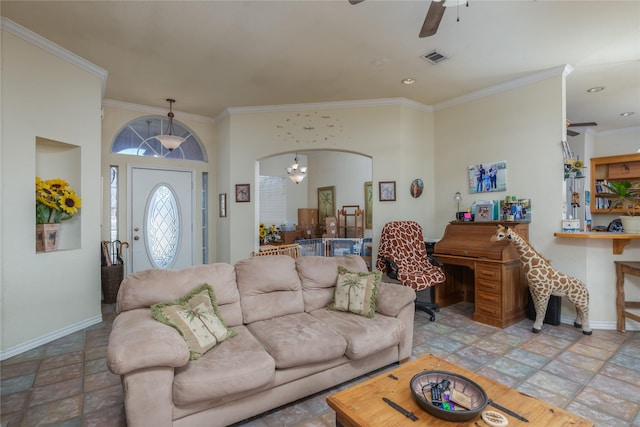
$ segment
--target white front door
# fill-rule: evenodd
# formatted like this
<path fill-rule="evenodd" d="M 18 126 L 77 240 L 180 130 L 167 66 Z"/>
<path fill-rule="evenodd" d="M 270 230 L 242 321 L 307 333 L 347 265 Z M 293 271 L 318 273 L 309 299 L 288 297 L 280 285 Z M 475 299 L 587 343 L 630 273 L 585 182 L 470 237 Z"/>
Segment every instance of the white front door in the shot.
<path fill-rule="evenodd" d="M 131 245 L 131 272 L 152 268 L 179 269 L 193 265 L 194 180 L 195 172 L 191 170 L 161 169 L 132 165 L 129 169 L 130 194 L 129 209 L 130 213 L 128 227 Z"/>

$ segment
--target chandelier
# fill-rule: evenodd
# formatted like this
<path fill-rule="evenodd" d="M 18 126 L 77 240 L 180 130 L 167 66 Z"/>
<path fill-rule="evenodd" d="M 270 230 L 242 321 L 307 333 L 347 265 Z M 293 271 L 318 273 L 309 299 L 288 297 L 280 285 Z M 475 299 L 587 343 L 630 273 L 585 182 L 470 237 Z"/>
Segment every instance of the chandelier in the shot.
<path fill-rule="evenodd" d="M 298 159 L 297 152 L 294 159 L 294 163 L 291 166 L 287 168 L 287 173 L 289 177 L 294 183 L 298 184 L 303 181 L 306 176 L 307 167 L 300 167 Z"/>
<path fill-rule="evenodd" d="M 170 151 L 172 151 L 185 141 L 185 138 L 174 135 L 173 124 L 173 119 L 174 115 L 172 111 L 172 104 L 176 101 L 173 99 L 166 99 L 170 105 L 170 110 L 168 114 L 169 119 L 167 129 L 164 134 L 158 135 L 154 137 L 159 140 L 162 145 Z"/>

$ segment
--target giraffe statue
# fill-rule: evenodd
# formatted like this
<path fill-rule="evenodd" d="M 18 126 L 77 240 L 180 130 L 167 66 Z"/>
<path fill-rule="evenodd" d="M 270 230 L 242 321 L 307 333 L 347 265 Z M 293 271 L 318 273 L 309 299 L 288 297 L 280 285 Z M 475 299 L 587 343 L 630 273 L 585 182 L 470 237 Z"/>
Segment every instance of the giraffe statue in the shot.
<path fill-rule="evenodd" d="M 540 333 L 550 296 L 567 296 L 570 302 L 574 304 L 577 314 L 573 325 L 577 328 L 582 328 L 584 335 L 592 335 L 588 320 L 589 308 L 589 294 L 585 285 L 578 279 L 559 272 L 551 266 L 550 262 L 535 250 L 528 242 L 512 229 L 499 225 L 491 239 L 492 243 L 506 239 L 513 244 L 519 255 L 525 271 L 536 312 L 536 318 L 532 329 L 532 333 Z"/>

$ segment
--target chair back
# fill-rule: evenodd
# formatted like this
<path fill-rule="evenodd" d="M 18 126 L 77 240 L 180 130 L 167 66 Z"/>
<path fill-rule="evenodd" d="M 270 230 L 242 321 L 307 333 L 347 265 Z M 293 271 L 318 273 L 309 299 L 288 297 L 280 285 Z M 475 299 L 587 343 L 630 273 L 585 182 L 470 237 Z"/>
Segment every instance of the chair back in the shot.
<path fill-rule="evenodd" d="M 287 255 L 295 259 L 300 256 L 300 246 L 297 244 L 286 244 L 284 245 L 263 247 L 257 252 L 253 252 L 253 256 L 283 255 Z"/>
<path fill-rule="evenodd" d="M 388 274 L 386 262 L 391 261 L 397 265 L 396 277 L 403 285 L 411 287 L 416 290 L 420 290 L 438 283 L 444 282 L 445 278 L 444 272 L 440 267 L 432 265 L 428 258 L 421 225 L 414 221 L 393 221 L 385 224 L 382 231 L 376 264 L 377 269 Z"/>

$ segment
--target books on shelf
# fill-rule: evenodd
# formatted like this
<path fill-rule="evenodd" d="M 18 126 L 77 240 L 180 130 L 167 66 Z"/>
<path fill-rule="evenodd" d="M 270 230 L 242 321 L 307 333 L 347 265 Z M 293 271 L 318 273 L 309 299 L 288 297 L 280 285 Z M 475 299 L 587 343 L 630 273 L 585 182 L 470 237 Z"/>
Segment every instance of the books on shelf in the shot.
<path fill-rule="evenodd" d="M 611 204 L 611 200 L 605 197 L 598 197 L 599 194 L 605 194 L 611 192 L 607 185 L 609 181 L 605 180 L 595 180 L 595 205 L 596 209 L 609 209 Z"/>

